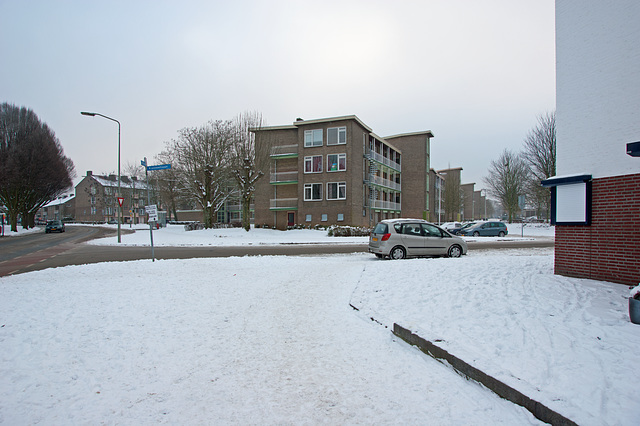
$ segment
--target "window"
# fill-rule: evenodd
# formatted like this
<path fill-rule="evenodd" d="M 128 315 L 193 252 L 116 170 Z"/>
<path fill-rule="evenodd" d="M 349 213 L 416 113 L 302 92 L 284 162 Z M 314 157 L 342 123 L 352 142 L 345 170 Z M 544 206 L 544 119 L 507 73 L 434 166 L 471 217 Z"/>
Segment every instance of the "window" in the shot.
<path fill-rule="evenodd" d="M 327 157 L 327 171 L 331 172 L 340 171 L 346 171 L 346 154 L 328 154 Z"/>
<path fill-rule="evenodd" d="M 346 199 L 346 182 L 331 182 L 327 184 L 328 189 L 327 200 L 339 200 Z"/>
<path fill-rule="evenodd" d="M 328 221 L 328 215 L 326 214 L 322 214 L 321 217 L 321 221 L 325 222 Z"/>
<path fill-rule="evenodd" d="M 306 217 L 306 222 L 311 222 L 312 220 L 312 216 L 311 214 L 307 214 Z"/>
<path fill-rule="evenodd" d="M 316 129 L 314 130 L 306 130 L 304 133 L 304 147 L 315 147 L 323 145 L 323 129 Z"/>
<path fill-rule="evenodd" d="M 334 128 L 327 128 L 327 145 L 331 145 L 346 144 L 346 127 L 338 127 Z"/>
<path fill-rule="evenodd" d="M 337 213 L 337 221 L 344 221 L 344 214 L 339 213 L 338 215 Z"/>
<path fill-rule="evenodd" d="M 322 183 L 315 183 L 311 184 L 304 184 L 304 201 L 315 201 L 322 200 Z"/>
<path fill-rule="evenodd" d="M 305 157 L 304 162 L 304 173 L 318 173 L 322 172 L 322 155 L 316 156 L 309 156 Z"/>

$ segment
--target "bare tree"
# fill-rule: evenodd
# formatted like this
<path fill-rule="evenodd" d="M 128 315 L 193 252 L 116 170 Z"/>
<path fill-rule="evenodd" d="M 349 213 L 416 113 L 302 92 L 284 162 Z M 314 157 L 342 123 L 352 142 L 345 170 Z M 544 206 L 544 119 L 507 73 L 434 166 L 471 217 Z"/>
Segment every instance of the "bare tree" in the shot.
<path fill-rule="evenodd" d="M 256 146 L 254 133 L 251 132 L 252 129 L 258 129 L 263 126 L 263 120 L 261 114 L 256 112 L 246 112 L 237 116 L 232 122 L 234 133 L 232 153 L 230 160 L 232 173 L 238 185 L 242 207 L 242 226 L 246 231 L 250 231 L 250 207 L 255 191 L 255 183 L 265 174 L 264 170 L 268 167 L 268 156 L 263 152 L 256 152 L 267 148 L 266 145 L 262 145 Z"/>
<path fill-rule="evenodd" d="M 510 151 L 505 149 L 498 159 L 490 162 L 489 174 L 484 180 L 489 188 L 489 192 L 498 199 L 507 212 L 509 224 L 512 222 L 519 208 L 518 197 L 525 193 L 525 189 L 528 176 L 528 168 L 524 159 Z"/>
<path fill-rule="evenodd" d="M 547 220 L 550 215 L 550 189 L 541 186 L 539 182 L 556 175 L 556 138 L 555 111 L 539 115 L 537 125 L 525 136 L 523 156 L 531 172 L 531 178 L 528 184 L 528 192 L 538 211 L 538 216 L 541 216 L 541 211 L 544 210 Z"/>
<path fill-rule="evenodd" d="M 443 199 L 442 201 L 445 214 L 445 220 L 453 221 L 458 220 L 457 214 L 459 213 L 463 204 L 463 199 L 464 195 L 459 180 L 452 178 L 445 179 L 444 190 L 442 194 Z"/>
<path fill-rule="evenodd" d="M 42 123 L 34 112 L 28 108 L 2 103 L 0 107 L 0 204 L 4 204 L 9 216 L 12 231 L 17 232 L 17 216 L 21 214 L 24 228 L 35 226 L 35 215 L 38 209 L 61 194 L 72 185 L 72 180 L 75 173 L 73 162 L 64 155 L 62 147 L 54 132 L 44 123 Z"/>
<path fill-rule="evenodd" d="M 231 193 L 228 183 L 231 178 L 229 170 L 229 160 L 233 138 L 233 130 L 230 121 L 211 121 L 198 128 L 185 128 L 179 131 L 179 137 L 170 144 L 175 153 L 177 162 L 176 166 L 180 184 L 198 203 L 203 210 L 205 227 L 210 229 L 215 221 L 216 213 L 222 206 Z"/>
<path fill-rule="evenodd" d="M 133 223 L 137 223 L 136 218 L 140 204 L 141 194 L 136 190 L 145 187 L 141 182 L 145 174 L 144 171 L 144 167 L 140 164 L 127 162 L 124 167 L 124 173 L 130 181 L 130 185 L 131 187 L 129 193 L 130 207 L 132 216 L 131 218 L 130 227 Z M 146 202 L 143 198 L 142 202 L 143 206 Z"/>

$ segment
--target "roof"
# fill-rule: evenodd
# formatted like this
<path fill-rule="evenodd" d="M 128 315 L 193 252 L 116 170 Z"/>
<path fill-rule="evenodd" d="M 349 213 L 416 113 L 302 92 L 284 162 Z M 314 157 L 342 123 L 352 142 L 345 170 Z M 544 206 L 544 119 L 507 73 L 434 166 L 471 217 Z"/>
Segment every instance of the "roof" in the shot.
<path fill-rule="evenodd" d="M 112 180 L 105 176 L 91 175 L 91 176 L 96 182 L 105 187 L 118 187 L 118 180 Z M 121 176 L 121 188 L 133 188 L 132 180 L 126 176 Z M 145 181 L 141 180 L 137 180 L 135 184 L 135 189 L 147 189 L 147 185 Z"/>
<path fill-rule="evenodd" d="M 390 139 L 402 137 L 424 135 L 431 138 L 435 136 L 433 134 L 430 130 L 426 130 L 426 131 L 413 132 L 394 135 L 390 136 L 386 136 L 385 139 Z"/>
<path fill-rule="evenodd" d="M 324 118 L 320 119 L 308 120 L 299 119 L 294 122 L 293 125 L 296 126 L 314 124 L 329 122 L 338 121 L 346 121 L 351 120 L 355 121 L 359 124 L 369 132 L 372 132 L 372 129 L 361 121 L 356 115 L 349 115 L 347 116 L 343 116 Z"/>
<path fill-rule="evenodd" d="M 75 198 L 75 194 L 68 194 L 55 198 L 57 199 L 51 201 L 42 207 L 49 207 L 63 204 L 72 200 Z"/>

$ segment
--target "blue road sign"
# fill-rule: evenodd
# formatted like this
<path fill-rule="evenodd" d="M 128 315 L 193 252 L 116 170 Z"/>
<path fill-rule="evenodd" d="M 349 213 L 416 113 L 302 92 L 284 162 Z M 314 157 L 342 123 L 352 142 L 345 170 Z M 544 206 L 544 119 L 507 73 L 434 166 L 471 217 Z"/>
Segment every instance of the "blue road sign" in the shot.
<path fill-rule="evenodd" d="M 171 169 L 171 164 L 161 164 L 163 165 L 147 166 L 147 170 L 151 171 L 156 170 L 162 170 Z"/>

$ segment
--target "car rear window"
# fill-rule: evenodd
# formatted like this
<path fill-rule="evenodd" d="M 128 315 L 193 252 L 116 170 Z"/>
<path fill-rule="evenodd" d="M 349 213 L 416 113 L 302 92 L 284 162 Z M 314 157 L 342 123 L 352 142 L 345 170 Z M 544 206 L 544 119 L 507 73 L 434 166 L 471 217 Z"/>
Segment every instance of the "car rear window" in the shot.
<path fill-rule="evenodd" d="M 378 234 L 384 234 L 388 233 L 388 225 L 383 223 L 378 223 L 374 229 L 373 233 Z"/>

